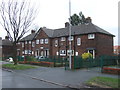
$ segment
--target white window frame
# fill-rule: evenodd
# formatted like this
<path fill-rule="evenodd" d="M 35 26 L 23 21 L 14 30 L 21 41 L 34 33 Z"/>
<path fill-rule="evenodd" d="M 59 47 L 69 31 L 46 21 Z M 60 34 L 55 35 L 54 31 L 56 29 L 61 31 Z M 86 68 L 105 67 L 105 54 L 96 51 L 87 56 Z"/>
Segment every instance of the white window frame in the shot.
<path fill-rule="evenodd" d="M 20 44 L 20 42 L 16 43 L 19 44 Z"/>
<path fill-rule="evenodd" d="M 58 40 L 55 40 L 55 47 L 59 46 L 58 45 Z"/>
<path fill-rule="evenodd" d="M 32 47 L 35 47 L 35 42 L 32 42 Z"/>
<path fill-rule="evenodd" d="M 67 50 L 67 55 L 69 56 L 70 55 L 70 51 L 71 51 L 71 55 L 74 56 L 74 50 Z"/>
<path fill-rule="evenodd" d="M 74 39 L 73 35 L 72 37 L 71 35 L 71 41 L 75 40 Z M 70 41 L 70 37 L 68 37 L 69 42 Z"/>
<path fill-rule="evenodd" d="M 95 38 L 95 34 L 88 34 L 88 39 L 94 39 Z"/>
<path fill-rule="evenodd" d="M 48 42 L 48 39 L 45 39 L 45 44 L 48 44 L 49 40 Z"/>
<path fill-rule="evenodd" d="M 39 39 L 37 39 L 36 42 L 36 44 L 39 44 Z"/>
<path fill-rule="evenodd" d="M 56 52 L 57 57 L 59 54 L 59 52 Z"/>
<path fill-rule="evenodd" d="M 66 50 L 60 50 L 60 55 L 62 56 L 66 56 Z M 63 54 L 63 52 L 64 52 L 64 53 Z"/>
<path fill-rule="evenodd" d="M 24 47 L 24 42 L 22 42 L 22 47 Z"/>
<path fill-rule="evenodd" d="M 27 44 L 27 41 L 25 41 L 25 44 Z"/>
<path fill-rule="evenodd" d="M 24 54 L 24 51 L 22 51 L 22 54 Z"/>
<path fill-rule="evenodd" d="M 29 44 L 31 44 L 31 41 L 29 41 Z"/>
<path fill-rule="evenodd" d="M 44 44 L 44 39 L 40 39 L 40 44 Z"/>
<path fill-rule="evenodd" d="M 65 37 L 61 37 L 61 41 L 65 41 Z"/>
<path fill-rule="evenodd" d="M 77 38 L 77 45 L 80 46 L 81 44 L 81 38 Z"/>

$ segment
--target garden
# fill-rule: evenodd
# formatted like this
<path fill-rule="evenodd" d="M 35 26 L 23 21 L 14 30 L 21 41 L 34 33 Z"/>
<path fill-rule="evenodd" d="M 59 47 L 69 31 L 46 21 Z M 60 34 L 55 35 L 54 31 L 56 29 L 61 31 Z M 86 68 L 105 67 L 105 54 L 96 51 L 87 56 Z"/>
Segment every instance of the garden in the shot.
<path fill-rule="evenodd" d="M 55 56 L 51 56 L 44 58 L 38 59 L 40 58 L 36 58 L 32 56 L 26 56 L 24 57 L 18 56 L 18 63 L 23 64 L 29 64 L 42 66 L 53 67 L 62 67 L 66 64 L 65 63 L 66 58 L 63 58 Z"/>

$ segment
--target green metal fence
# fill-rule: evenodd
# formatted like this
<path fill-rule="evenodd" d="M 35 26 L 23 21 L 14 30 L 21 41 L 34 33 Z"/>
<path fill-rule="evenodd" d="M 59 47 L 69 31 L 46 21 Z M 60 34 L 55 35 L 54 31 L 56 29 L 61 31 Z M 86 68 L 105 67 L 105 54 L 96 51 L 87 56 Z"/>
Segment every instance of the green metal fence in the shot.
<path fill-rule="evenodd" d="M 117 65 L 117 63 L 118 57 L 116 56 L 103 56 L 93 59 L 92 58 L 85 60 L 81 59 L 83 58 L 79 56 L 75 56 L 74 59 L 74 69 L 82 68 L 86 68 L 97 67 L 101 67 L 111 65 Z"/>
<path fill-rule="evenodd" d="M 39 59 L 34 57 L 35 56 L 26 56 L 24 57 L 18 56 L 18 61 L 29 61 L 42 62 L 53 62 L 54 66 L 64 66 L 66 61 L 66 58 L 61 57 L 57 56 L 51 56 Z"/>

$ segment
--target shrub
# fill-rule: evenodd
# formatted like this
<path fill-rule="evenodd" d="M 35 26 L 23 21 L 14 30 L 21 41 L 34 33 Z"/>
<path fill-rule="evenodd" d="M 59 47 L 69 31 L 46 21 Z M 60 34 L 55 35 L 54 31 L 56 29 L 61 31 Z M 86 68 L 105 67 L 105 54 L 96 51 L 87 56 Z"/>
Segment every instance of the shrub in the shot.
<path fill-rule="evenodd" d="M 92 58 L 92 54 L 90 53 L 83 53 L 82 55 L 82 59 L 87 60 L 85 59 Z"/>

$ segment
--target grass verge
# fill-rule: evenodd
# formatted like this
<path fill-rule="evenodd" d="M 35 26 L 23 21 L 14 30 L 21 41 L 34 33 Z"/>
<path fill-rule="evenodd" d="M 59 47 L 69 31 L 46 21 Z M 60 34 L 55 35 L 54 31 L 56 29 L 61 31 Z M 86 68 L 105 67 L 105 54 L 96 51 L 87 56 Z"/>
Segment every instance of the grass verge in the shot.
<path fill-rule="evenodd" d="M 21 64 L 16 65 L 10 64 L 3 64 L 2 67 L 5 68 L 9 69 L 20 70 L 29 69 L 36 68 L 36 67 L 28 65 L 19 65 Z"/>
<path fill-rule="evenodd" d="M 120 79 L 107 77 L 96 77 L 92 78 L 85 83 L 90 86 L 95 86 L 103 88 L 120 88 L 119 83 L 120 85 Z"/>

